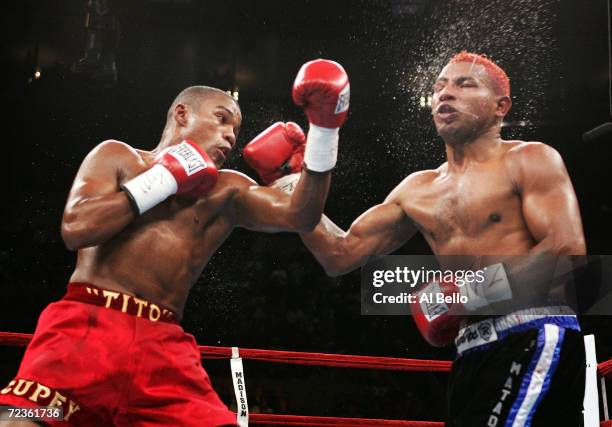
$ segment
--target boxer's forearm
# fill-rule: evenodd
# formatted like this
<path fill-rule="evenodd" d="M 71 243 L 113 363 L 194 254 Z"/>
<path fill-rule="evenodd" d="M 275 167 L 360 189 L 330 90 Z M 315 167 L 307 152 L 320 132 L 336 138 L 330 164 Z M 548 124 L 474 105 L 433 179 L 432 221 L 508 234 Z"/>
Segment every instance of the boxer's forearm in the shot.
<path fill-rule="evenodd" d="M 509 265 L 509 274 L 514 278 L 514 282 L 520 283 L 519 295 L 524 295 L 528 298 L 534 295 L 541 295 L 548 292 L 554 278 L 557 274 L 558 266 L 560 260 L 567 260 L 569 255 L 586 255 L 586 249 L 584 243 L 584 239 L 582 235 L 572 237 L 568 234 L 563 237 L 560 232 L 558 235 L 549 235 L 543 239 L 530 250 L 528 257 L 519 257 Z"/>
<path fill-rule="evenodd" d="M 554 294 L 556 302 L 561 302 L 560 298 L 565 294 L 559 286 L 563 286 L 566 280 L 559 281 L 560 277 L 568 274 L 579 265 L 573 265 L 574 261 L 569 256 L 554 253 L 550 250 L 542 250 L 547 246 L 541 246 L 539 251 L 520 256 L 503 257 L 497 260 L 503 264 L 488 265 L 479 267 L 489 269 L 502 268 L 507 279 L 507 290 L 504 297 L 488 301 L 495 304 L 495 310 L 501 310 L 507 312 L 526 306 L 540 306 L 548 303 Z M 491 284 L 485 287 L 493 289 L 500 286 Z M 496 279 L 502 275 L 495 275 Z"/>
<path fill-rule="evenodd" d="M 516 293 L 518 298 L 529 301 L 530 299 L 548 295 L 552 289 L 553 281 L 561 274 L 559 269 L 568 270 L 563 265 L 571 261 L 571 255 L 585 255 L 586 253 L 583 240 L 578 239 L 574 241 L 559 242 L 551 236 L 544 239 L 531 249 L 527 257 L 518 257 L 507 263 L 507 270 L 513 284 L 513 289 Z"/>
<path fill-rule="evenodd" d="M 362 259 L 355 250 L 350 250 L 348 243 L 349 241 L 347 233 L 325 216 L 323 216 L 320 222 L 312 232 L 304 233 L 300 233 L 300 237 L 305 245 L 321 265 L 329 276 L 338 276 L 353 270 L 361 265 Z"/>
<path fill-rule="evenodd" d="M 305 170 L 301 175 L 294 192 L 292 193 L 289 207 L 295 222 L 294 224 L 297 231 L 312 231 L 321 220 L 323 211 L 329 190 L 331 174 L 330 172 L 319 173 Z"/>
<path fill-rule="evenodd" d="M 539 252 L 523 257 L 514 257 L 503 263 L 509 280 L 513 296 L 512 303 L 518 305 L 542 300 L 549 293 L 557 263 L 557 257 L 549 252 Z"/>
<path fill-rule="evenodd" d="M 67 248 L 73 250 L 98 245 L 108 240 L 126 227 L 136 216 L 127 196 L 123 191 L 115 193 L 86 199 L 75 203 L 71 206 L 66 208 L 63 217 L 61 229 L 63 239 Z"/>
<path fill-rule="evenodd" d="M 576 233 L 576 236 L 570 236 L 570 235 L 562 237 L 548 236 L 540 241 L 540 242 L 530 249 L 530 254 L 548 253 L 555 256 L 570 255 L 586 255 L 586 249 L 584 237 L 581 233 Z"/>

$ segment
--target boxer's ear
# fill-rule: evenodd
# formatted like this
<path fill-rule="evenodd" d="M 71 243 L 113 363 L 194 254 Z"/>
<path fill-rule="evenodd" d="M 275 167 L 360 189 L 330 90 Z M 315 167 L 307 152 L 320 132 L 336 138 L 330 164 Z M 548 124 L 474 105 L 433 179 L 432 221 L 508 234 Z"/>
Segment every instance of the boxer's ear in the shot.
<path fill-rule="evenodd" d="M 174 118 L 178 125 L 182 127 L 187 126 L 188 122 L 188 115 L 189 113 L 187 108 L 185 104 L 180 103 L 175 106 L 175 108 L 173 114 Z"/>
<path fill-rule="evenodd" d="M 499 98 L 498 98 L 496 106 L 496 116 L 503 118 L 505 116 L 506 116 L 510 109 L 512 105 L 512 102 L 509 96 L 503 96 Z"/>

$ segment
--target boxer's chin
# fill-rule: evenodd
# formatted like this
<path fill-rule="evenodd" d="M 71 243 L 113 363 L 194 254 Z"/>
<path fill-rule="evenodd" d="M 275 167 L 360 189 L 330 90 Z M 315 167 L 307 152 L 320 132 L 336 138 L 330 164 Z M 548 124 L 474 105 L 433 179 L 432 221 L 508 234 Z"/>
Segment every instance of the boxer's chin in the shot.
<path fill-rule="evenodd" d="M 465 142 L 465 140 L 470 138 L 473 133 L 471 129 L 469 129 L 464 126 L 460 126 L 455 123 L 450 124 L 443 124 L 437 127 L 437 132 L 440 137 L 448 144 L 461 143 Z"/>
<path fill-rule="evenodd" d="M 446 123 L 436 123 L 436 129 L 439 136 L 443 139 L 450 138 L 454 139 L 457 135 L 461 133 L 461 128 L 455 124 L 457 123 Z"/>
<path fill-rule="evenodd" d="M 210 158 L 212 159 L 218 169 L 226 162 L 226 158 L 224 154 L 218 149 L 214 149 L 212 153 L 209 153 Z"/>

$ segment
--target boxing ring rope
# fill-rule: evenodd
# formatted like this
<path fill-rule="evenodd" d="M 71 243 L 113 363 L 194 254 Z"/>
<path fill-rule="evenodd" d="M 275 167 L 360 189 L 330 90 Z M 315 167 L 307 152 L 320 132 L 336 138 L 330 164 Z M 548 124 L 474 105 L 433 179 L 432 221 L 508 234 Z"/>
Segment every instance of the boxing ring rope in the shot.
<path fill-rule="evenodd" d="M 418 372 L 449 372 L 453 362 L 447 361 L 414 359 L 336 354 L 268 350 L 240 348 L 240 357 L 246 359 L 279 363 L 335 367 Z M 249 417 L 249 422 L 255 425 L 260 424 L 294 426 L 336 427 L 340 426 L 379 427 L 444 427 L 444 422 L 371 419 L 307 416 L 251 413 Z M 0 346 L 13 346 L 20 347 L 27 346 L 33 335 L 24 333 L 0 332 Z M 232 348 L 228 347 L 208 346 L 199 346 L 203 359 L 232 359 Z M 598 375 L 602 378 L 612 379 L 612 358 L 597 365 Z M 602 421 L 601 426 L 612 427 L 612 421 Z"/>
<path fill-rule="evenodd" d="M 384 370 L 405 371 L 449 372 L 452 364 L 450 361 L 443 361 L 367 356 L 360 356 L 336 354 L 301 352 L 240 348 L 240 356 L 245 359 L 282 363 L 305 365 L 312 365 L 334 367 L 378 369 Z M 231 357 L 231 348 L 207 346 L 199 346 L 204 359 L 218 359 Z M 0 340 L 2 335 L 0 332 Z"/>
<path fill-rule="evenodd" d="M 605 377 L 612 380 L 612 359 L 608 360 L 598 364 L 598 372 L 600 376 Z"/>
<path fill-rule="evenodd" d="M 349 426 L 370 427 L 444 427 L 444 422 L 413 421 L 374 419 L 348 418 L 328 417 L 306 416 L 267 414 L 258 414 L 254 413 L 249 415 L 249 424 L 256 424 L 277 425 L 290 426 L 306 426 L 329 427 Z"/>

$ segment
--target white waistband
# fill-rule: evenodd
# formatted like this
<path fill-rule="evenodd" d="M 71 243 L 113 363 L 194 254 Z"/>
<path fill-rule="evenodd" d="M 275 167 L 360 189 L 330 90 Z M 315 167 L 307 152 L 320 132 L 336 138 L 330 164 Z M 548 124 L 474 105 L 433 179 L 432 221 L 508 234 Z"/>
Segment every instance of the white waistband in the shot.
<path fill-rule="evenodd" d="M 577 323 L 575 312 L 569 306 L 550 306 L 546 307 L 532 308 L 515 311 L 506 315 L 494 318 L 490 318 L 470 324 L 460 329 L 455 342 L 459 356 L 467 350 L 486 344 L 494 342 L 501 338 L 499 335 L 505 336 L 504 332 L 517 327 L 548 318 L 549 319 L 558 316 L 565 318 L 570 318 L 570 327 Z"/>

